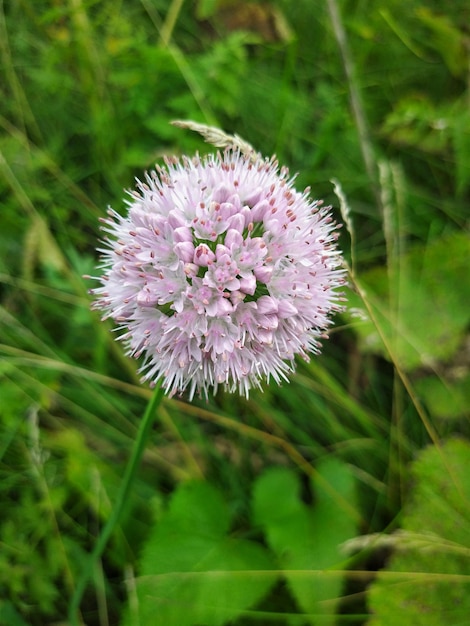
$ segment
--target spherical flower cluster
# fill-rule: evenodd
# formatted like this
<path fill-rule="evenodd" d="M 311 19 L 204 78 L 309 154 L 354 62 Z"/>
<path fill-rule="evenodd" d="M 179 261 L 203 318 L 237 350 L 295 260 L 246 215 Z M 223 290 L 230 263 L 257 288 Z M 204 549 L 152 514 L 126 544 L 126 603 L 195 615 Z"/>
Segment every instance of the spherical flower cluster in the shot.
<path fill-rule="evenodd" d="M 345 280 L 341 256 L 336 246 L 338 228 L 331 217 L 330 208 L 308 198 L 308 190 L 302 193 L 295 190 L 287 169 L 279 167 L 276 161 L 247 157 L 234 149 L 202 158 L 167 159 L 165 168 L 156 168 L 130 195 L 128 214 L 124 217 L 110 209 L 103 228 L 107 233 L 103 255 L 101 286 L 91 291 L 97 296 L 94 306 L 116 321 L 129 354 L 135 357 L 144 356 L 142 369 L 144 380 L 160 381 L 169 394 L 188 390 L 191 399 L 196 391 L 206 395 L 220 386 L 247 395 L 251 386 L 259 387 L 263 379 L 279 382 L 293 369 L 295 354 L 308 360 L 308 353 L 319 351 L 319 342 L 331 322 L 330 315 L 340 308 L 341 294 L 336 290 Z"/>

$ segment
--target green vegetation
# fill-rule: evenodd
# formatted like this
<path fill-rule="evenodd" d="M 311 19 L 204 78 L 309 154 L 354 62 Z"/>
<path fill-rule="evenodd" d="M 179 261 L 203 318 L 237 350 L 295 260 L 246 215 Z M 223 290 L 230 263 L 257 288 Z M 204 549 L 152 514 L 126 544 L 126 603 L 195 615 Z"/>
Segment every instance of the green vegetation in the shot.
<path fill-rule="evenodd" d="M 191 119 L 241 136 L 265 155 L 275 154 L 297 177 L 298 187 L 312 186 L 312 195 L 334 205 L 338 220 L 345 221 L 340 240 L 351 270 L 348 302 L 320 356 L 299 365 L 291 383 L 253 392 L 249 400 L 221 393 L 207 401 L 164 398 L 122 516 L 90 574 L 78 617 L 86 626 L 213 626 L 369 624 L 373 626 L 462 626 L 468 622 L 470 583 L 470 345 L 469 214 L 470 192 L 470 6 L 462 0 L 444 4 L 435 0 L 292 1 L 178 0 L 19 0 L 0 4 L 0 626 L 66 625 L 74 591 L 118 496 L 120 485 L 151 391 L 139 382 L 138 363 L 126 357 L 110 326 L 91 311 L 86 274 L 96 274 L 99 221 L 109 205 L 122 212 L 124 191 L 165 155 L 211 151 L 198 135 L 170 125 L 173 119 Z"/>

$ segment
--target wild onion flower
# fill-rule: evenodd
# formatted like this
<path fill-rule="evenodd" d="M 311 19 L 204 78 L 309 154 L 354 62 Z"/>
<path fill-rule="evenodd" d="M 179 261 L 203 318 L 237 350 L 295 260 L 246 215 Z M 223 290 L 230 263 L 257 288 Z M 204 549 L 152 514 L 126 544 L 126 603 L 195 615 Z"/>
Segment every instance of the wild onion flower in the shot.
<path fill-rule="evenodd" d="M 202 158 L 167 159 L 165 168 L 156 167 L 129 195 L 127 215 L 123 217 L 110 208 L 104 221 L 105 248 L 100 250 L 103 256 L 101 286 L 91 291 L 97 296 L 94 307 L 115 320 L 128 353 L 134 357 L 145 357 L 141 370 L 144 380 L 159 382 L 168 393 L 188 391 L 191 399 L 197 391 L 206 396 L 220 385 L 229 391 L 238 391 L 247 396 L 251 387 L 260 387 L 263 379 L 281 382 L 293 369 L 296 354 L 308 360 L 310 352 L 318 353 L 321 339 L 331 322 L 331 314 L 340 308 L 341 295 L 337 290 L 345 281 L 341 255 L 336 246 L 338 227 L 331 217 L 331 209 L 308 197 L 308 188 L 302 193 L 295 190 L 287 168 L 280 168 L 275 160 L 245 155 L 235 148 Z"/>

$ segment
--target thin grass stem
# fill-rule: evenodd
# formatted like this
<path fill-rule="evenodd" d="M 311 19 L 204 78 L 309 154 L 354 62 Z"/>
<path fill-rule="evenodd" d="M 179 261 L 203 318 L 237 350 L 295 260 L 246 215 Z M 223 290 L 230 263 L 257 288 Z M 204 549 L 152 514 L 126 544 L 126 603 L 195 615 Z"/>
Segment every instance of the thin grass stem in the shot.
<path fill-rule="evenodd" d="M 164 393 L 160 385 L 158 385 L 148 403 L 140 424 L 134 446 L 121 485 L 115 505 L 109 518 L 102 530 L 97 542 L 79 579 L 69 606 L 69 621 L 74 626 L 80 626 L 79 612 L 81 601 L 90 578 L 95 570 L 95 565 L 102 554 L 110 538 L 118 523 L 132 487 L 149 434 L 153 425 L 157 410 Z"/>
<path fill-rule="evenodd" d="M 339 50 L 348 86 L 351 108 L 358 134 L 360 148 L 367 174 L 369 178 L 376 203 L 379 208 L 381 208 L 381 197 L 375 161 L 374 150 L 370 135 L 367 119 L 361 97 L 357 79 L 352 55 L 338 5 L 336 0 L 326 0 L 328 10 L 334 34 Z"/>

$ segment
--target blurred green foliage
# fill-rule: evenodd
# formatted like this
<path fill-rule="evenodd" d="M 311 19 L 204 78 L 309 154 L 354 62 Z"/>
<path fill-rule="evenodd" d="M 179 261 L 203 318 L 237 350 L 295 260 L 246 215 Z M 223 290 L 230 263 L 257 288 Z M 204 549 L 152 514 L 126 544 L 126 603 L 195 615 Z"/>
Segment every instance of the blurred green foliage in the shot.
<path fill-rule="evenodd" d="M 470 568 L 469 550 L 470 544 L 470 484 L 469 480 L 470 446 L 466 441 L 451 438 L 441 449 L 427 448 L 412 465 L 414 484 L 404 511 L 402 522 L 403 531 L 397 535 L 396 553 L 371 588 L 371 608 L 374 616 L 368 624 L 393 625 L 398 620 L 419 625 L 438 626 L 447 622 L 457 626 L 466 624 L 470 610 L 470 597 L 468 591 Z"/>
<path fill-rule="evenodd" d="M 470 200 L 469 5 L 461 0 L 444 5 L 436 0 L 352 0 L 177 1 L 20 0 L 0 3 L 0 616 L 1 626 L 64 624 L 73 588 L 111 508 L 150 391 L 138 383 L 137 364 L 125 358 L 108 325 L 90 311 L 85 275 L 97 272 L 98 219 L 110 204 L 123 210 L 123 190 L 164 155 L 211 151 L 198 136 L 169 125 L 171 119 L 193 119 L 238 134 L 267 155 L 274 153 L 297 174 L 298 187 L 312 186 L 312 195 L 334 205 L 338 219 L 344 219 L 331 179 L 338 179 L 348 202 L 352 229 L 343 228 L 341 243 L 352 269 L 349 303 L 319 357 L 300 365 L 290 384 L 254 392 L 248 401 L 221 393 L 209 401 L 165 400 L 123 519 L 97 567 L 81 607 L 86 626 L 136 623 L 134 615 L 149 615 L 155 624 L 363 624 L 373 609 L 373 626 L 390 623 L 390 611 L 399 611 L 401 624 L 428 624 L 404 606 L 403 587 L 386 584 L 392 572 L 433 572 L 435 603 L 438 616 L 465 604 L 459 592 L 468 584 L 468 541 L 456 559 L 430 561 L 421 546 L 387 562 L 383 551 L 366 549 L 346 558 L 340 545 L 355 535 L 404 530 L 418 532 L 421 519 L 442 516 L 442 528 L 424 527 L 445 540 L 458 540 L 446 531 L 468 514 L 469 495 L 463 482 L 469 435 L 468 205 Z M 452 501 L 435 512 L 415 500 L 424 488 L 434 502 L 446 491 Z M 373 572 L 386 564 L 386 573 L 373 588 L 369 609 L 366 589 Z M 462 582 L 450 599 L 445 574 L 460 573 Z"/>

